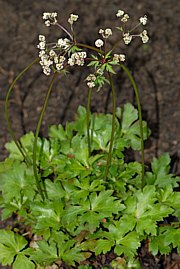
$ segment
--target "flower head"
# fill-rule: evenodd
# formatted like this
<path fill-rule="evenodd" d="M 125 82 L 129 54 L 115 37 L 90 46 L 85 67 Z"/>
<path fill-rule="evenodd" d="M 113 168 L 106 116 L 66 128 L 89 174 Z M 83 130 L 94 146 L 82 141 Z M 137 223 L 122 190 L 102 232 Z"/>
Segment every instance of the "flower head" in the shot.
<path fill-rule="evenodd" d="M 101 47 L 102 47 L 104 43 L 103 40 L 99 39 L 98 38 L 95 42 L 95 46 L 100 48 Z"/>
<path fill-rule="evenodd" d="M 87 84 L 88 87 L 91 88 L 95 87 L 97 85 L 95 84 L 96 76 L 94 74 L 90 74 L 86 79 L 88 81 Z"/>
<path fill-rule="evenodd" d="M 146 25 L 147 23 L 147 15 L 144 15 L 144 17 L 140 17 L 140 19 L 139 20 L 142 25 Z"/>
<path fill-rule="evenodd" d="M 114 54 L 113 59 L 114 62 L 117 63 L 124 62 L 125 60 L 125 55 L 123 54 Z"/>
<path fill-rule="evenodd" d="M 124 43 L 127 45 L 131 42 L 132 38 L 132 37 L 133 36 L 128 33 L 124 33 L 123 36 Z"/>
<path fill-rule="evenodd" d="M 57 47 L 59 47 L 65 50 L 69 48 L 70 46 L 70 40 L 66 38 L 62 39 L 64 38 L 60 38 L 59 40 L 58 38 Z"/>
<path fill-rule="evenodd" d="M 77 21 L 78 17 L 78 15 L 72 14 L 71 13 L 69 18 L 68 21 L 71 25 L 76 21 Z"/>
<path fill-rule="evenodd" d="M 112 30 L 109 28 L 105 29 L 106 30 L 101 29 L 99 30 L 99 34 L 101 34 L 103 38 L 107 38 L 112 35 Z"/>
<path fill-rule="evenodd" d="M 77 65 L 79 66 L 83 66 L 84 64 L 84 60 L 87 56 L 87 53 L 85 52 L 75 52 L 75 54 L 74 52 L 68 60 L 68 64 L 71 66 Z"/>
<path fill-rule="evenodd" d="M 45 20 L 45 22 L 44 22 L 46 26 L 50 26 L 51 24 L 55 25 L 57 22 L 57 12 L 51 12 L 53 13 L 48 12 L 44 12 L 43 15 L 43 20 Z"/>
<path fill-rule="evenodd" d="M 117 14 L 115 15 L 118 17 L 119 17 L 123 16 L 125 12 L 122 10 L 118 10 Z"/>
<path fill-rule="evenodd" d="M 149 36 L 147 34 L 147 30 L 143 30 L 143 32 L 139 35 L 141 38 L 143 43 L 147 43 L 149 40 Z"/>
<path fill-rule="evenodd" d="M 124 24 L 125 23 L 128 21 L 129 17 L 129 15 L 128 14 L 124 14 L 121 20 Z"/>

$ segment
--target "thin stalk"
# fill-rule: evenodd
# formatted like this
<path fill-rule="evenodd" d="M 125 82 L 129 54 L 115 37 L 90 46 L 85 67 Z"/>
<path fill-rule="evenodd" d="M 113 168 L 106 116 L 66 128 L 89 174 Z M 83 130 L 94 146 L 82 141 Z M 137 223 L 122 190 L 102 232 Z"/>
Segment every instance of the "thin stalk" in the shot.
<path fill-rule="evenodd" d="M 90 115 L 91 117 L 90 105 L 92 92 L 92 88 L 89 88 L 88 94 L 87 105 L 87 135 L 88 143 L 88 147 L 89 157 L 91 153 L 91 146 L 90 131 Z"/>
<path fill-rule="evenodd" d="M 99 49 L 92 46 L 81 43 L 75 43 L 75 45 L 81 47 L 89 49 L 97 52 L 102 54 L 103 52 L 103 51 Z"/>
<path fill-rule="evenodd" d="M 40 59 L 38 58 L 36 58 L 33 62 L 28 65 L 23 71 L 19 73 L 19 75 L 15 78 L 10 86 L 6 95 L 5 104 L 5 113 L 6 119 L 8 130 L 13 140 L 23 157 L 27 165 L 30 165 L 31 163 L 31 161 L 25 149 L 21 143 L 17 140 L 11 126 L 11 124 L 9 116 L 9 97 L 14 87 L 14 86 L 17 82 L 32 66 L 33 65 Z"/>
<path fill-rule="evenodd" d="M 54 73 L 54 74 L 50 83 L 46 96 L 41 112 L 37 125 L 35 135 L 33 147 L 33 169 L 36 182 L 36 185 L 40 195 L 44 201 L 45 197 L 41 186 L 41 180 L 39 180 L 39 176 L 37 166 L 37 145 L 38 137 L 43 118 L 47 105 L 50 95 L 57 73 Z"/>
<path fill-rule="evenodd" d="M 135 93 L 138 108 L 139 120 L 140 135 L 141 139 L 141 154 L 142 172 L 142 176 L 141 180 L 142 190 L 145 184 L 144 177 L 145 168 L 144 153 L 144 142 L 143 127 L 142 114 L 142 110 L 140 101 L 140 97 L 138 89 L 135 81 L 129 70 L 122 64 L 120 65 L 127 75 L 131 82 Z"/>
<path fill-rule="evenodd" d="M 108 176 L 109 168 L 111 163 L 112 153 L 114 139 L 115 129 L 116 112 L 116 100 L 114 86 L 112 78 L 112 74 L 108 72 L 110 85 L 111 86 L 112 94 L 113 110 L 112 119 L 112 123 L 111 136 L 109 150 L 108 154 L 106 167 L 105 171 L 104 180 L 106 181 Z"/>

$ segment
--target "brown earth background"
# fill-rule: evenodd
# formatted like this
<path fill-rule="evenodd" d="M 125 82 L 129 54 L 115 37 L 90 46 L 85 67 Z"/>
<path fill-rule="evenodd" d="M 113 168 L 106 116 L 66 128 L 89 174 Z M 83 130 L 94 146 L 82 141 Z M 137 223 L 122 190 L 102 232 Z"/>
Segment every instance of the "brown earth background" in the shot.
<path fill-rule="evenodd" d="M 151 137 L 146 144 L 146 161 L 150 162 L 153 156 L 157 156 L 164 152 L 169 152 L 172 158 L 172 172 L 180 174 L 179 158 L 180 154 L 179 143 L 180 119 L 180 105 L 179 101 L 180 91 L 180 0 L 110 0 L 83 0 L 38 0 L 0 0 L 0 111 L 0 161 L 8 155 L 3 145 L 10 139 L 7 129 L 4 110 L 5 98 L 9 85 L 18 73 L 28 65 L 38 54 L 37 46 L 39 34 L 45 34 L 50 42 L 65 35 L 56 27 L 45 27 L 42 18 L 42 14 L 45 10 L 49 12 L 58 11 L 58 21 L 68 28 L 67 20 L 70 13 L 79 14 L 79 19 L 75 26 L 78 41 L 91 45 L 99 36 L 97 31 L 101 28 L 109 28 L 113 29 L 113 35 L 108 42 L 112 45 L 117 40 L 119 33 L 115 28 L 118 24 L 118 20 L 115 15 L 118 9 L 125 10 L 132 18 L 135 23 L 142 15 L 147 14 L 149 20 L 146 28 L 151 39 L 148 45 L 143 46 L 139 39 L 135 39 L 128 47 L 122 44 L 116 52 L 126 53 L 126 64 L 133 74 L 139 88 L 143 111 L 143 117 L 148 123 L 152 131 Z M 39 113 L 42 107 L 50 78 L 42 74 L 40 66 L 37 64 L 18 82 L 10 99 L 10 112 L 12 127 L 17 137 L 30 130 L 35 131 Z M 74 68 L 67 77 L 59 78 L 52 93 L 44 119 L 41 132 L 46 136 L 48 125 L 62 123 L 73 119 L 78 106 L 86 104 L 87 90 L 84 80 L 90 71 L 82 68 Z M 135 97 L 130 84 L 125 74 L 119 70 L 115 82 L 117 105 L 121 105 L 127 102 L 131 102 L 136 105 Z M 100 112 L 110 112 L 112 108 L 110 89 L 106 86 L 100 93 L 94 92 L 92 102 L 92 110 Z M 134 155 L 139 158 L 138 154 Z"/>

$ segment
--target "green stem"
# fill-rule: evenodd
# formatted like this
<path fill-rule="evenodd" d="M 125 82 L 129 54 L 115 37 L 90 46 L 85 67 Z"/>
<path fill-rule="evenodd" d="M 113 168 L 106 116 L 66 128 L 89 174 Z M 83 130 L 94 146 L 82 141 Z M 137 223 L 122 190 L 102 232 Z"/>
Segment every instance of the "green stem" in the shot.
<path fill-rule="evenodd" d="M 116 112 L 116 100 L 114 86 L 112 78 L 112 74 L 108 72 L 110 85 L 111 86 L 112 94 L 113 107 L 112 122 L 111 136 L 109 150 L 108 154 L 106 167 L 105 172 L 104 180 L 107 180 L 109 169 L 111 163 L 112 153 L 113 144 L 114 140 L 115 128 Z"/>
<path fill-rule="evenodd" d="M 89 157 L 91 153 L 91 147 L 90 132 L 90 115 L 91 117 L 90 105 L 92 92 L 92 88 L 90 88 L 88 92 L 87 107 L 87 135 L 88 143 L 88 147 Z"/>
<path fill-rule="evenodd" d="M 57 73 L 55 73 L 50 83 L 46 96 L 41 112 L 37 125 L 35 135 L 33 149 L 33 169 L 36 182 L 36 185 L 40 195 L 44 201 L 44 194 L 41 185 L 41 180 L 39 180 L 39 178 L 37 166 L 37 145 L 38 137 L 43 118 L 47 105 L 50 95 Z"/>
<path fill-rule="evenodd" d="M 136 83 L 129 70 L 122 64 L 120 65 L 125 72 L 129 78 L 132 84 L 135 94 L 138 108 L 139 120 L 140 135 L 141 139 L 141 155 L 142 171 L 142 176 L 141 180 L 142 184 L 142 188 L 143 188 L 145 184 L 144 179 L 145 164 L 144 163 L 144 144 L 143 127 L 142 114 L 142 110 L 140 101 L 140 97 L 138 89 Z"/>
<path fill-rule="evenodd" d="M 6 119 L 8 130 L 13 140 L 23 157 L 26 163 L 29 165 L 31 164 L 31 161 L 29 157 L 26 152 L 26 151 L 21 143 L 17 140 L 13 131 L 11 127 L 11 125 L 9 115 L 9 98 L 10 94 L 14 87 L 14 86 L 16 83 L 26 72 L 27 71 L 40 59 L 38 58 L 37 58 L 25 68 L 14 80 L 10 86 L 6 95 L 5 106 L 5 113 Z"/>
<path fill-rule="evenodd" d="M 102 54 L 103 52 L 103 51 L 99 49 L 92 46 L 81 43 L 77 43 L 74 45 L 81 47 L 89 49 L 97 52 Z"/>

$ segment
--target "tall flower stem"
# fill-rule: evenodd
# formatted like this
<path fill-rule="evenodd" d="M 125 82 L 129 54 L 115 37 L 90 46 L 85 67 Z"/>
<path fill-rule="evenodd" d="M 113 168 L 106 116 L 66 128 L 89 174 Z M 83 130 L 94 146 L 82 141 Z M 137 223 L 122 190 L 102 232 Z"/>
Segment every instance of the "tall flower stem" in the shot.
<path fill-rule="evenodd" d="M 25 149 L 21 143 L 17 140 L 11 126 L 11 124 L 9 116 L 9 97 L 14 87 L 14 86 L 17 82 L 32 66 L 33 65 L 40 59 L 38 58 L 37 58 L 32 62 L 21 72 L 19 74 L 14 80 L 10 86 L 6 95 L 5 104 L 5 113 L 8 130 L 13 140 L 23 157 L 27 165 L 29 165 L 31 164 L 31 160 L 27 154 L 27 153 Z"/>
<path fill-rule="evenodd" d="M 41 112 L 37 125 L 35 135 L 33 149 L 33 169 L 36 182 L 36 185 L 40 195 L 41 195 L 42 200 L 46 199 L 45 198 L 44 191 L 46 191 L 42 189 L 41 183 L 42 183 L 40 178 L 39 180 L 39 176 L 37 166 L 37 145 L 38 137 L 42 122 L 43 117 L 46 109 L 51 92 L 57 73 L 56 72 L 53 76 L 48 89 L 43 106 Z"/>
<path fill-rule="evenodd" d="M 116 102 L 115 91 L 113 82 L 112 78 L 112 74 L 108 72 L 110 85 L 112 92 L 113 111 L 112 118 L 112 122 L 111 137 L 110 141 L 109 150 L 107 158 L 107 162 L 105 170 L 104 180 L 106 181 L 108 176 L 109 168 L 111 163 L 112 153 L 114 139 L 115 129 L 116 112 Z"/>
<path fill-rule="evenodd" d="M 91 153 L 91 146 L 90 131 L 90 119 L 91 113 L 90 108 L 91 98 L 92 92 L 92 88 L 89 88 L 88 94 L 87 105 L 87 135 L 88 143 L 88 147 L 89 157 Z"/>
<path fill-rule="evenodd" d="M 144 144 L 143 127 L 142 114 L 142 110 L 140 101 L 140 97 L 138 89 L 135 81 L 129 70 L 122 64 L 120 65 L 127 75 L 131 82 L 135 93 L 138 108 L 139 120 L 140 135 L 141 139 L 141 155 L 142 171 L 142 175 L 141 182 L 142 188 L 143 188 L 145 184 L 144 179 L 145 166 L 144 163 Z"/>

